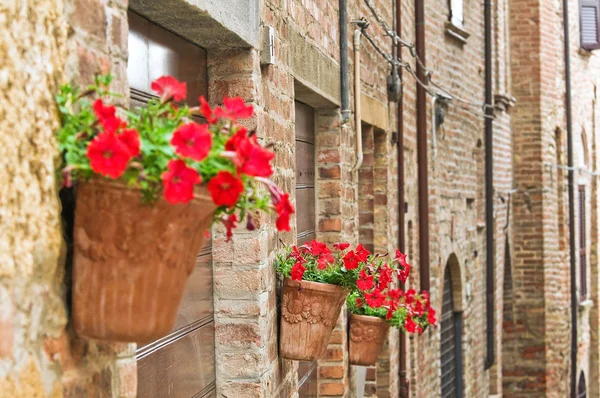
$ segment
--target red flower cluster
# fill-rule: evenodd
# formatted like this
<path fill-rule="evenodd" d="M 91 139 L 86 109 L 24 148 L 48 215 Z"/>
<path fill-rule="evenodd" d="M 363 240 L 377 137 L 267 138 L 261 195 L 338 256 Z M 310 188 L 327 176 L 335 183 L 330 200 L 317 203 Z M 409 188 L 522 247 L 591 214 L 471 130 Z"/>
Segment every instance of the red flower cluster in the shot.
<path fill-rule="evenodd" d="M 272 161 L 276 154 L 259 144 L 257 136 L 238 123 L 241 119 L 252 117 L 254 109 L 240 98 L 225 98 L 222 106 L 212 109 L 203 96 L 199 98 L 200 106 L 192 109 L 175 107 L 173 103 L 187 98 L 187 85 L 170 76 L 162 76 L 152 82 L 151 87 L 161 99 L 151 99 L 148 111 L 129 121 L 139 128 L 142 135 L 117 116 L 116 107 L 105 104 L 101 99 L 96 100 L 91 107 L 97 119 L 89 126 L 94 133 L 80 132 L 77 139 L 88 140 L 86 152 L 92 172 L 115 179 L 119 178 L 129 171 L 126 176 L 128 182 L 140 181 L 144 192 L 151 196 L 161 188 L 165 199 L 171 204 L 186 203 L 194 199 L 196 185 L 205 183 L 213 201 L 218 207 L 216 219 L 224 224 L 229 239 L 239 220 L 236 211 L 248 214 L 247 229 L 255 229 L 251 214 L 253 210 L 265 208 L 253 181 L 266 184 L 271 196 L 272 210 L 277 214 L 276 227 L 282 231 L 291 231 L 290 220 L 295 211 L 288 194 L 281 191 L 269 178 L 273 173 Z M 63 169 L 63 178 L 66 185 L 71 183 L 72 174 L 83 168 L 78 164 L 67 164 Z M 205 117 L 209 124 L 201 124 L 191 121 L 188 116 L 197 111 Z M 319 267 L 325 267 L 334 260 L 329 251 L 329 255 L 319 254 Z M 297 267 L 296 275 L 302 275 L 301 268 Z"/>
<path fill-rule="evenodd" d="M 169 203 L 174 204 L 183 202 L 184 203 L 188 202 L 193 199 L 194 193 L 194 185 L 201 183 L 201 179 L 197 171 L 187 166 L 187 164 L 182 160 L 171 160 L 168 165 L 168 171 L 164 172 L 162 176 L 164 189 L 165 198 Z"/>
<path fill-rule="evenodd" d="M 348 253 L 345 257 L 349 257 L 348 262 L 353 266 L 358 261 L 360 270 L 356 285 L 356 307 L 361 308 L 366 306 L 372 309 L 385 309 L 385 317 L 389 322 L 398 311 L 402 311 L 404 318 L 404 327 L 408 333 L 421 332 L 426 325 L 436 325 L 435 311 L 430 305 L 428 292 L 417 294 L 415 290 L 411 289 L 405 292 L 400 289 L 392 288 L 395 274 L 403 284 L 408 276 L 410 266 L 406 261 L 406 256 L 397 250 L 392 266 L 381 256 L 377 255 L 371 256 L 365 248 L 359 245 L 356 250 Z M 360 261 L 365 257 L 366 261 Z M 397 268 L 394 263 L 398 264 Z"/>
<path fill-rule="evenodd" d="M 116 108 L 113 106 L 106 106 L 100 98 L 93 103 L 93 109 L 99 123 L 103 129 L 89 144 L 87 150 L 87 156 L 90 161 L 90 165 L 93 171 L 97 173 L 114 179 L 118 178 L 124 174 L 131 159 L 140 154 L 141 148 L 139 133 L 135 130 L 131 129 L 123 129 L 127 124 L 116 115 Z"/>
<path fill-rule="evenodd" d="M 304 274 L 307 270 L 306 265 L 317 270 L 324 270 L 331 266 L 334 266 L 336 260 L 331 251 L 326 244 L 315 240 L 311 241 L 298 247 L 293 245 L 289 254 L 289 258 L 293 260 L 294 264 L 291 270 L 291 278 L 298 281 L 302 280 Z"/>
<path fill-rule="evenodd" d="M 209 153 L 212 146 L 212 135 L 208 128 L 208 125 L 201 125 L 193 122 L 182 125 L 175 131 L 171 140 L 171 143 L 175 149 L 176 153 L 183 157 L 187 157 L 196 161 L 202 161 Z"/>

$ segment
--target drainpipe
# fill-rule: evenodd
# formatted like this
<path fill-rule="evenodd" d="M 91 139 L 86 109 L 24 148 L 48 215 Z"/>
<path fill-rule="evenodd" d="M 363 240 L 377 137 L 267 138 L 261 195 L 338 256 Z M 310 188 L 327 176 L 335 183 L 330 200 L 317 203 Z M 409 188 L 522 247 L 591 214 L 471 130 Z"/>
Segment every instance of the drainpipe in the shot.
<path fill-rule="evenodd" d="M 398 134 L 397 143 L 397 154 L 398 184 L 397 188 L 398 196 L 398 219 L 399 227 L 398 246 L 401 252 L 406 253 L 405 234 L 405 204 L 404 184 L 405 180 L 404 171 L 404 156 L 403 135 L 404 131 L 403 118 L 403 89 L 398 99 L 397 106 L 397 130 Z M 409 389 L 407 377 L 407 365 L 406 334 L 400 330 L 399 339 L 399 394 L 400 398 L 409 398 Z M 401 37 L 402 15 L 401 0 L 395 0 L 396 22 L 395 26 L 396 34 Z M 397 42 L 396 53 L 398 59 L 402 59 L 402 46 Z M 398 72 L 401 82 L 402 76 L 402 68 L 398 68 Z M 404 284 L 400 287 L 404 288 Z"/>
<path fill-rule="evenodd" d="M 494 295 L 495 277 L 495 236 L 494 209 L 493 136 L 493 108 L 487 106 L 484 113 L 489 116 L 485 119 L 485 203 L 486 225 L 486 325 L 486 334 L 487 352 L 485 364 L 485 369 L 489 369 L 495 363 L 495 299 Z M 485 104 L 491 105 L 493 100 L 492 40 L 492 6 L 490 0 L 484 0 L 484 30 L 485 52 Z"/>
<path fill-rule="evenodd" d="M 354 80 L 355 118 L 356 143 L 357 151 L 357 161 L 353 169 L 354 170 L 358 170 L 363 162 L 362 134 L 361 115 L 361 87 L 360 66 L 361 68 L 360 59 L 360 41 L 362 34 L 362 30 L 367 28 L 368 24 L 363 20 L 359 21 L 356 21 L 357 27 L 354 31 L 353 36 L 354 64 Z"/>
<path fill-rule="evenodd" d="M 430 262 L 429 243 L 429 199 L 428 190 L 427 127 L 427 101 L 425 88 L 416 82 L 416 87 L 417 99 L 416 103 L 417 119 L 417 151 L 418 173 L 419 224 L 420 286 L 421 290 L 430 290 L 430 274 L 429 266 Z M 415 9 L 416 51 L 424 66 L 426 61 L 424 4 L 423 0 L 415 0 Z M 417 65 L 417 76 L 421 82 L 427 82 L 424 69 L 421 65 Z"/>
<path fill-rule="evenodd" d="M 351 109 L 350 111 L 349 88 L 349 70 L 348 47 L 347 36 L 348 32 L 347 11 L 347 5 L 346 0 L 339 0 L 339 20 L 340 42 L 340 65 L 341 107 L 342 123 L 344 124 L 350 120 Z"/>
<path fill-rule="evenodd" d="M 577 360 L 577 343 L 578 339 L 577 308 L 576 267 L 575 213 L 574 182 L 574 168 L 572 118 L 571 74 L 570 55 L 569 5 L 569 0 L 563 0 L 564 48 L 565 78 L 565 89 L 567 140 L 568 162 L 568 197 L 569 201 L 570 267 L 571 299 L 571 362 L 570 374 L 571 397 L 576 398 Z"/>
<path fill-rule="evenodd" d="M 437 134 L 436 111 L 436 104 L 438 100 L 438 96 L 433 96 L 431 99 L 431 110 L 432 138 L 432 156 L 433 160 L 435 160 L 437 152 Z"/>

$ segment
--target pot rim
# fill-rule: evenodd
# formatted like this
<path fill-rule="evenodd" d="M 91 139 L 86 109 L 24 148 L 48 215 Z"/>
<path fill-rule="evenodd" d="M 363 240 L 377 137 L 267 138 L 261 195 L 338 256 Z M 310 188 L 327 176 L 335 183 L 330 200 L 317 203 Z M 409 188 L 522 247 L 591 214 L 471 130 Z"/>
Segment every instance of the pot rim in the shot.
<path fill-rule="evenodd" d="M 296 281 L 289 278 L 284 278 L 284 287 L 298 288 L 302 288 L 304 290 L 317 291 L 332 292 L 345 293 L 349 293 L 349 290 L 342 287 L 338 285 L 318 282 L 308 281 L 303 280 L 301 281 Z"/>
<path fill-rule="evenodd" d="M 354 314 L 352 313 L 350 317 L 350 321 L 353 321 L 362 323 L 383 324 L 389 327 L 389 323 L 385 320 L 381 318 L 376 316 L 364 315 Z"/>
<path fill-rule="evenodd" d="M 79 186 L 91 185 L 104 186 L 109 187 L 113 189 L 130 193 L 139 193 L 142 188 L 135 186 L 128 186 L 123 181 L 110 179 L 99 175 L 94 175 L 87 180 L 85 178 L 81 179 L 76 182 Z M 194 188 L 194 199 L 190 202 L 203 202 L 208 201 L 213 204 L 215 210 L 217 207 L 212 200 L 212 198 L 207 188 L 207 184 L 203 182 Z M 160 202 L 167 200 L 161 195 L 159 195 L 158 200 Z"/>

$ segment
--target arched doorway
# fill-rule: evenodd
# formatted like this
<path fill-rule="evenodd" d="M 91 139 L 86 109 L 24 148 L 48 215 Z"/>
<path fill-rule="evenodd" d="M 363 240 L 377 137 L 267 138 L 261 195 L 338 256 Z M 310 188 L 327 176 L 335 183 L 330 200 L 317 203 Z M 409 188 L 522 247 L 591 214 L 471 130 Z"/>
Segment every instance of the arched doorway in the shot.
<path fill-rule="evenodd" d="M 580 375 L 578 383 L 578 390 L 577 397 L 580 398 L 587 398 L 587 393 L 586 382 L 585 377 L 583 372 L 581 372 Z"/>
<path fill-rule="evenodd" d="M 463 376 L 462 353 L 462 314 L 459 267 L 457 257 L 451 254 L 444 271 L 442 310 L 440 329 L 441 333 L 440 348 L 441 378 L 441 398 L 463 398 Z"/>

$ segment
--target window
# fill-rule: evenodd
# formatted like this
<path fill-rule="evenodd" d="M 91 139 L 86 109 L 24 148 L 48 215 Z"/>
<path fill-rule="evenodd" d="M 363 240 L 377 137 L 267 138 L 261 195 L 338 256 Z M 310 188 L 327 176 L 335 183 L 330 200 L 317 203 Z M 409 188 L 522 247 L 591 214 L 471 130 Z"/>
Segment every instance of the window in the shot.
<path fill-rule="evenodd" d="M 297 230 L 297 244 L 303 244 L 314 239 L 316 235 L 316 216 L 315 209 L 316 205 L 315 188 L 315 110 L 309 106 L 299 102 L 295 102 L 296 163 L 296 208 Z M 317 362 L 300 362 L 298 369 L 298 395 L 303 398 L 318 397 Z"/>
<path fill-rule="evenodd" d="M 138 396 L 150 398 L 158 397 L 203 397 L 214 396 L 216 387 L 215 370 L 215 353 L 212 256 L 212 246 L 209 238 L 206 244 L 198 254 L 194 272 L 190 276 L 181 302 L 174 329 L 168 336 L 138 348 L 136 353 L 138 372 L 137 376 Z M 188 84 L 188 103 L 196 103 L 200 95 L 207 96 L 207 55 L 205 50 L 181 38 L 135 13 L 129 12 L 129 39 L 128 77 L 131 95 L 131 106 L 144 106 L 150 98 L 155 95 L 151 90 L 151 81 L 162 75 L 172 75 Z"/>
<path fill-rule="evenodd" d="M 450 22 L 454 25 L 461 28 L 463 27 L 464 20 L 463 11 L 463 0 L 450 0 Z"/>
<path fill-rule="evenodd" d="M 588 50 L 600 49 L 600 0 L 580 0 L 580 36 L 581 48 Z"/>
<path fill-rule="evenodd" d="M 450 267 L 446 266 L 444 275 L 443 298 L 441 322 L 441 340 L 440 344 L 441 378 L 441 398 L 462 398 L 462 312 L 455 312 L 454 297 Z"/>
<path fill-rule="evenodd" d="M 578 383 L 578 387 L 577 398 L 587 398 L 586 385 L 585 377 L 583 372 L 581 372 L 580 375 Z"/>
<path fill-rule="evenodd" d="M 579 204 L 578 208 L 579 214 L 579 255 L 580 277 L 580 297 L 581 301 L 585 300 L 587 295 L 587 258 L 586 219 L 586 194 L 584 185 L 580 185 L 578 190 L 579 192 Z"/>

